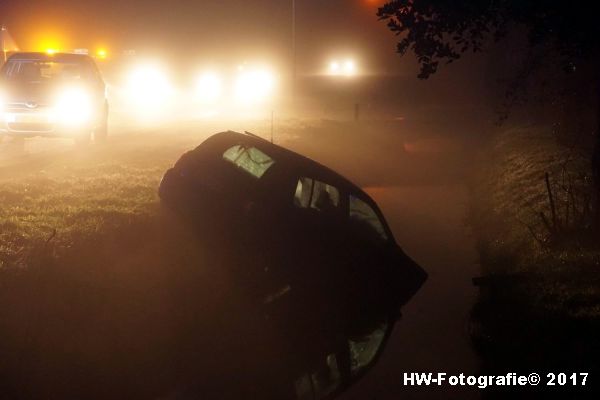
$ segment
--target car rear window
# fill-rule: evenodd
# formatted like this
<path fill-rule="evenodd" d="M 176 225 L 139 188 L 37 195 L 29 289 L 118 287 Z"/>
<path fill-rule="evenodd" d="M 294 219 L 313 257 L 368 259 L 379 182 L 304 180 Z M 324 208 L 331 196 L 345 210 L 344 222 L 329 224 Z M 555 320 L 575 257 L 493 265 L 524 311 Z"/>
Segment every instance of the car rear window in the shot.
<path fill-rule="evenodd" d="M 226 150 L 223 155 L 223 159 L 233 164 L 253 177 L 258 179 L 262 177 L 267 170 L 272 167 L 275 162 L 272 158 L 260 150 L 254 147 L 245 147 L 241 145 L 236 145 Z"/>
<path fill-rule="evenodd" d="M 388 241 L 388 236 L 384 227 L 384 225 L 375 211 L 369 204 L 357 197 L 350 195 L 349 202 L 349 216 L 351 221 L 364 225 L 376 233 L 379 238 L 384 241 Z"/>

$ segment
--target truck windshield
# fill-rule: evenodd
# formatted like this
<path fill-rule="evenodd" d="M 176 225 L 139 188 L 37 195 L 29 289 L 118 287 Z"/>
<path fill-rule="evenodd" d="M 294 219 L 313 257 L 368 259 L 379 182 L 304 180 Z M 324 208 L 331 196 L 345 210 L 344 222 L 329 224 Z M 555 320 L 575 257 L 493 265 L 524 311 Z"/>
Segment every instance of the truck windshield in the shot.
<path fill-rule="evenodd" d="M 38 83 L 56 81 L 87 81 L 92 80 L 94 76 L 94 72 L 90 65 L 83 63 L 52 61 L 20 60 L 9 60 L 3 69 L 3 78 L 9 81 L 18 81 L 26 83 Z"/>

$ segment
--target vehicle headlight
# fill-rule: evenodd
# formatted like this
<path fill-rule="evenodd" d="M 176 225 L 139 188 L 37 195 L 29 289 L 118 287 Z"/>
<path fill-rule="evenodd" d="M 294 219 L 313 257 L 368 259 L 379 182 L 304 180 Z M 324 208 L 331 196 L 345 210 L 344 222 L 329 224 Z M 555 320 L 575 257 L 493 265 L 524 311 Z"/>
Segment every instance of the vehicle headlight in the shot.
<path fill-rule="evenodd" d="M 92 107 L 90 95 L 85 90 L 77 88 L 70 89 L 65 89 L 57 98 L 54 109 L 54 116 L 58 122 L 69 125 L 78 125 L 90 121 L 92 114 Z"/>
<path fill-rule="evenodd" d="M 172 94 L 173 89 L 167 76 L 162 69 L 152 64 L 139 66 L 130 72 L 127 79 L 127 90 L 130 100 L 143 109 L 147 108 L 151 109 L 162 105 L 166 99 Z"/>
<path fill-rule="evenodd" d="M 256 70 L 252 71 L 241 71 L 235 83 L 235 99 L 239 102 L 246 104 L 250 104 L 265 101 L 272 95 L 275 80 L 273 74 L 265 70 Z"/>
<path fill-rule="evenodd" d="M 345 76 L 349 77 L 357 75 L 357 68 L 356 63 L 353 59 L 348 59 L 342 62 L 336 60 L 332 61 L 329 65 L 328 71 L 329 75 L 336 76 Z"/>

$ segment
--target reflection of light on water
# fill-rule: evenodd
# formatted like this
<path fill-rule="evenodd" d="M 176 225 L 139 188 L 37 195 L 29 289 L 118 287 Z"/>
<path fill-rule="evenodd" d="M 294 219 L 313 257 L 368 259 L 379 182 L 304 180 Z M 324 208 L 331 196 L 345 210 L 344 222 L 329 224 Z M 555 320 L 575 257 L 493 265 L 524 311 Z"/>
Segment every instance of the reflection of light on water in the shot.
<path fill-rule="evenodd" d="M 430 138 L 426 138 L 403 143 L 403 147 L 406 153 L 427 153 L 431 154 L 450 153 L 454 153 L 462 150 L 458 141 L 439 137 L 432 137 Z"/>

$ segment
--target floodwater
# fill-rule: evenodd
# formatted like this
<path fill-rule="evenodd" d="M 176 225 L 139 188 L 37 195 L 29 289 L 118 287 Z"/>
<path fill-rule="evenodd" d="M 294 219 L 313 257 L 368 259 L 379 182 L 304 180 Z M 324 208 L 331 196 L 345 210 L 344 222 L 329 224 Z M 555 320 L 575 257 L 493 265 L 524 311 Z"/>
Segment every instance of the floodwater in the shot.
<path fill-rule="evenodd" d="M 477 275 L 477 257 L 473 240 L 464 223 L 467 194 L 465 187 L 459 184 L 442 185 L 375 187 L 366 188 L 368 192 L 379 204 L 400 246 L 429 273 L 429 279 L 403 310 L 403 317 L 397 324 L 386 349 L 378 363 L 363 380 L 359 382 L 341 398 L 348 399 L 436 399 L 471 399 L 478 398 L 478 389 L 454 387 L 449 385 L 422 387 L 404 385 L 404 373 L 417 372 L 445 372 L 449 374 L 476 374 L 478 370 L 478 359 L 471 347 L 467 330 L 468 316 L 476 295 L 475 287 L 471 285 L 471 278 Z"/>

